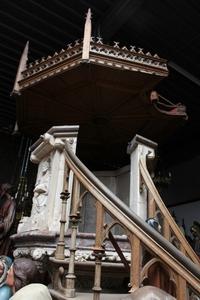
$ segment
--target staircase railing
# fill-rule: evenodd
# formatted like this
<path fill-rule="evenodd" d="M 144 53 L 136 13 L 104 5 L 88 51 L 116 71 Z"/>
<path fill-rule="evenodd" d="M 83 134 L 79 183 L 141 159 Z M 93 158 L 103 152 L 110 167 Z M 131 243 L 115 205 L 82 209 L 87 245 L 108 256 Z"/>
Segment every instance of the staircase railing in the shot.
<path fill-rule="evenodd" d="M 198 257 L 191 247 L 183 234 L 171 215 L 169 211 L 166 207 L 159 194 L 148 171 L 145 160 L 141 158 L 140 163 L 140 169 L 142 180 L 147 188 L 148 192 L 148 218 L 156 218 L 161 222 L 162 234 L 166 239 L 172 243 L 183 253 L 187 256 L 195 263 L 199 264 L 200 262 Z"/>
<path fill-rule="evenodd" d="M 72 256 L 69 258 L 69 271 L 64 281 L 64 286 L 60 283 L 58 284 L 59 277 L 64 272 L 59 268 L 54 279 L 53 287 L 62 294 L 68 297 L 75 297 L 75 291 L 74 284 L 75 280 L 74 267 L 75 242 L 77 229 L 77 223 L 79 219 L 81 202 L 84 197 L 80 193 L 80 184 L 94 197 L 96 206 L 96 236 L 93 251 L 95 258 L 95 273 L 93 291 L 93 299 L 96 300 L 100 299 L 101 287 L 101 273 L 102 259 L 105 254 L 104 241 L 109 237 L 109 233 L 114 225 L 119 224 L 125 231 L 130 243 L 131 254 L 130 271 L 130 293 L 143 285 L 146 281 L 152 275 L 156 265 L 162 266 L 169 277 L 170 287 L 168 291 L 179 300 L 188 299 L 188 290 L 191 288 L 196 294 L 200 294 L 200 269 L 197 261 L 192 253 L 187 246 L 183 237 L 176 233 L 181 242 L 184 240 L 184 247 L 182 252 L 178 249 L 164 237 L 135 214 L 99 180 L 86 167 L 73 153 L 70 149 L 70 145 L 66 144 L 65 151 L 66 162 L 69 169 L 74 175 L 74 182 L 72 194 L 72 209 L 70 217 L 72 221 L 72 242 L 70 250 Z M 58 266 L 66 265 L 66 261 L 61 259 L 64 255 L 63 232 L 61 232 L 60 241 L 58 244 L 59 251 L 57 251 L 53 260 Z M 109 214 L 113 219 L 109 224 L 105 224 L 105 214 Z M 148 177 L 143 167 L 142 173 L 144 178 Z M 174 229 L 171 221 L 169 221 L 170 226 Z M 146 180 L 148 185 L 151 180 Z M 152 193 L 154 199 L 157 199 L 154 194 Z M 192 257 L 192 261 L 188 256 Z"/>

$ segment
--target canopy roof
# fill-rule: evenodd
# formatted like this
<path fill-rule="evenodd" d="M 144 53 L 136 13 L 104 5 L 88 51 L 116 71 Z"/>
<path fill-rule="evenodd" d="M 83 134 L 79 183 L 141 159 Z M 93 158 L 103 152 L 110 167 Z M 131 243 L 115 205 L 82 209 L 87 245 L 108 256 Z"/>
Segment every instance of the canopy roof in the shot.
<path fill-rule="evenodd" d="M 58 0 L 49 0 L 47 5 L 46 0 L 26 0 L 22 1 L 12 0 L 1 0 L 1 7 L 0 35 L 2 40 L 0 47 L 0 78 L 1 82 L 0 89 L 0 132 L 11 134 L 16 120 L 15 107 L 15 98 L 10 98 L 20 54 L 27 40 L 30 42 L 29 62 L 44 56 L 52 55 L 57 49 L 66 48 L 66 44 L 83 36 L 84 15 L 88 8 L 92 7 L 93 35 L 103 37 L 105 44 L 113 44 L 109 41 L 120 41 L 119 46 L 135 44 L 148 50 L 152 53 L 156 52 L 163 57 L 167 58 L 170 75 L 156 87 L 160 94 L 174 102 L 181 102 L 186 105 L 189 118 L 181 130 L 173 134 L 162 149 L 166 160 L 177 163 L 181 160 L 189 158 L 198 153 L 199 119 L 199 90 L 200 82 L 198 78 L 199 70 L 198 64 L 199 34 L 199 25 L 200 3 L 186 0 L 180 1 L 176 0 L 172 1 L 168 0 L 164 1 L 157 0 L 153 1 L 141 0 L 103 0 L 99 1 L 87 0 L 76 0 L 72 1 Z"/>
<path fill-rule="evenodd" d="M 78 151 L 80 157 L 94 168 L 115 168 L 127 164 L 126 148 L 129 141 L 138 133 L 161 143 L 166 140 L 183 120 L 183 116 L 167 116 L 155 110 L 150 101 L 150 91 L 160 80 L 168 75 L 166 60 L 161 58 L 156 54 L 152 54 L 134 46 L 126 47 L 121 47 L 115 42 L 111 45 L 104 44 L 102 38 L 91 38 L 91 14 L 89 9 L 86 20 L 83 40 L 77 40 L 53 55 L 28 64 L 28 43 L 22 55 L 19 66 L 14 87 L 13 94 L 19 95 L 17 102 L 17 118 L 20 131 L 30 135 L 40 135 L 54 125 L 80 125 L 80 131 L 78 141 Z"/>

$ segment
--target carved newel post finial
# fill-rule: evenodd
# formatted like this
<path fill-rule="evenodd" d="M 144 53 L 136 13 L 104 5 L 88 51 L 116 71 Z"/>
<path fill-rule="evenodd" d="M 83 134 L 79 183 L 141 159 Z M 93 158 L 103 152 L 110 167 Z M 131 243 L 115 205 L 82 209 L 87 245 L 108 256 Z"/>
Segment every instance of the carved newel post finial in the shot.
<path fill-rule="evenodd" d="M 82 57 L 83 60 L 89 60 L 90 45 L 91 37 L 92 26 L 91 19 L 91 9 L 89 8 L 87 13 L 85 25 L 84 30 L 83 44 Z"/>
<path fill-rule="evenodd" d="M 67 200 L 69 199 L 70 195 L 70 194 L 67 190 L 64 192 L 62 192 L 60 198 L 62 201 L 61 217 L 60 222 L 60 233 L 59 240 L 57 244 L 55 255 L 55 258 L 58 259 L 64 260 L 65 256 L 64 254 L 65 246 L 64 236 L 65 232 L 66 215 L 67 207 Z"/>

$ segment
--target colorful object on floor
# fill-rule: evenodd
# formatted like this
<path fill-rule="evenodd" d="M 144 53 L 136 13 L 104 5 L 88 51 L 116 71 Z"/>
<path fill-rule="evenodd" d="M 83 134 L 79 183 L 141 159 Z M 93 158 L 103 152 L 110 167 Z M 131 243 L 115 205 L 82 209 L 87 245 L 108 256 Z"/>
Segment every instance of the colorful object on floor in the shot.
<path fill-rule="evenodd" d="M 5 284 L 6 276 L 7 278 L 7 273 L 10 268 L 12 264 L 12 259 L 10 257 L 6 256 L 0 256 L 0 288 Z"/>

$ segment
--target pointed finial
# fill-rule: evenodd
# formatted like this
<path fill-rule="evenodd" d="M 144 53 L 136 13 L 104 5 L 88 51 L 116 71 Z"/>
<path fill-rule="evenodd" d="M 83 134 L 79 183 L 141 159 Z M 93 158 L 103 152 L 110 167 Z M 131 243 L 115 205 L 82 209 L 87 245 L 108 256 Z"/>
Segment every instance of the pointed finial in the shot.
<path fill-rule="evenodd" d="M 90 45 L 91 35 L 92 26 L 91 21 L 91 9 L 89 8 L 87 13 L 85 25 L 84 30 L 83 44 L 82 57 L 83 60 L 89 60 Z"/>
<path fill-rule="evenodd" d="M 15 94 L 13 93 L 20 94 L 20 90 L 18 82 L 23 78 L 22 76 L 22 72 L 26 70 L 28 58 L 29 42 L 28 40 L 27 42 L 21 56 L 18 68 L 16 77 L 13 89 L 11 93 L 11 95 Z"/>
<path fill-rule="evenodd" d="M 16 120 L 15 124 L 12 134 L 13 135 L 19 135 L 20 134 L 18 124 Z"/>
<path fill-rule="evenodd" d="M 86 23 L 91 21 L 91 10 L 89 7 L 86 17 Z"/>

